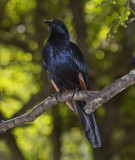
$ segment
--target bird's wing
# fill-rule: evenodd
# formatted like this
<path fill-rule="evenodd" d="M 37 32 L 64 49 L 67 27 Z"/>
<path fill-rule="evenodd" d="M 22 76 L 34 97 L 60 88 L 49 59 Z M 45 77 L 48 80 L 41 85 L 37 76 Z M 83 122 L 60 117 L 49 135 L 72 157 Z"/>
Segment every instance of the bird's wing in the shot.
<path fill-rule="evenodd" d="M 82 75 L 80 71 L 78 77 L 78 78 L 80 85 L 82 89 L 83 90 L 87 90 L 87 87 Z"/>
<path fill-rule="evenodd" d="M 50 81 L 51 79 L 51 78 L 49 74 L 47 73 L 49 73 L 48 70 L 47 65 L 45 61 L 45 57 L 44 54 L 47 50 L 46 51 L 46 46 L 43 51 L 43 56 L 42 54 L 43 58 L 42 56 L 43 62 L 43 66 L 46 72 L 47 76 L 49 79 Z"/>
<path fill-rule="evenodd" d="M 70 43 L 70 47 L 73 61 L 74 61 L 78 68 L 79 69 L 78 74 L 78 78 L 80 85 L 82 89 L 83 90 L 87 90 L 87 89 L 89 90 L 90 88 L 88 76 L 84 60 L 83 56 L 79 48 L 75 43 L 71 42 Z"/>
<path fill-rule="evenodd" d="M 75 101 L 76 106 L 79 117 L 85 132 L 86 137 L 92 146 L 93 148 L 98 147 L 102 146 L 101 145 L 100 135 L 98 129 L 94 115 L 94 113 L 90 114 L 92 115 L 87 115 L 82 108 L 84 108 L 85 104 L 85 102 L 83 101 Z M 79 69 L 78 75 L 78 79 L 80 84 L 81 89 L 84 90 L 90 89 L 89 83 L 88 76 L 86 68 L 81 51 L 80 50 L 75 44 L 71 42 L 70 47 L 72 51 L 73 55 L 73 59 L 74 61 L 77 65 Z"/>

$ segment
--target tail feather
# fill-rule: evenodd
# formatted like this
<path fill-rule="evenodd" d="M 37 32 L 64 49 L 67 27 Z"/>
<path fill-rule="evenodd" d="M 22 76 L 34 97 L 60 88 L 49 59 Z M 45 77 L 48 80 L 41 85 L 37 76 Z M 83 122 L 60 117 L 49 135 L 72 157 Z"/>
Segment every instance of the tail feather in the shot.
<path fill-rule="evenodd" d="M 100 147 L 101 145 L 100 135 L 98 129 L 95 118 L 94 113 L 90 114 L 92 115 L 88 115 L 83 111 L 82 107 L 83 108 L 85 104 L 85 102 L 81 101 L 76 101 L 75 104 L 76 102 L 76 106 L 80 120 L 82 124 L 86 137 L 89 142 L 93 148 Z"/>

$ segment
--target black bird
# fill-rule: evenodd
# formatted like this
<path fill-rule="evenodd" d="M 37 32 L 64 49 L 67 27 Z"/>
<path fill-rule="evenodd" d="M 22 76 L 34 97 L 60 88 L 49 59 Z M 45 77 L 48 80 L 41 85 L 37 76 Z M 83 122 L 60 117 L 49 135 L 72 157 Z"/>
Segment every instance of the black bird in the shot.
<path fill-rule="evenodd" d="M 69 34 L 67 28 L 64 23 L 60 20 L 55 19 L 53 20 L 44 20 L 45 23 L 48 24 L 50 33 L 48 40 L 44 48 L 43 53 L 43 65 L 46 71 L 48 77 L 51 81 L 57 92 L 59 91 L 63 92 L 64 91 L 74 90 L 78 88 L 80 90 L 90 90 L 90 88 L 87 71 L 86 68 L 83 56 L 80 50 L 76 44 L 70 41 L 69 36 Z M 75 101 L 75 103 L 79 117 L 85 132 L 86 137 L 93 148 L 101 146 L 101 142 L 99 133 L 95 118 L 93 113 L 89 116 L 84 112 L 83 107 L 85 106 L 85 102 L 83 101 Z M 73 110 L 75 110 L 75 108 L 72 102 L 66 102 L 69 107 Z"/>

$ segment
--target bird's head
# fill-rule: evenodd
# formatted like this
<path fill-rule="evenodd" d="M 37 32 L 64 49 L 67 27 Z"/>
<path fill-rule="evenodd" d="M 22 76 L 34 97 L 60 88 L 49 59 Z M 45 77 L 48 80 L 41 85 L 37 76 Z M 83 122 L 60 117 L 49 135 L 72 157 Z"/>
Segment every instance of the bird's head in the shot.
<path fill-rule="evenodd" d="M 53 34 L 64 35 L 68 35 L 68 30 L 66 26 L 61 20 L 54 19 L 52 20 L 43 20 L 44 24 L 45 22 L 49 27 L 50 34 L 53 33 L 51 34 L 55 33 Z"/>

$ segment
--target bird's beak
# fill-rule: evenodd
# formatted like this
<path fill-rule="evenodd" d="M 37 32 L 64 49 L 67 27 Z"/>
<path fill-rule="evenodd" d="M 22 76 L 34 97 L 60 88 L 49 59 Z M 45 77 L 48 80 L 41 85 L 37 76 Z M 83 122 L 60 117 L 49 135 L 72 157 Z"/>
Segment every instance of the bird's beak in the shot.
<path fill-rule="evenodd" d="M 43 22 L 49 25 L 53 24 L 52 23 L 52 20 L 43 20 Z"/>

